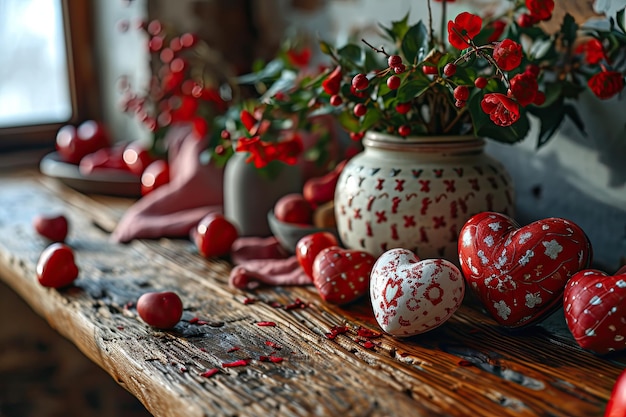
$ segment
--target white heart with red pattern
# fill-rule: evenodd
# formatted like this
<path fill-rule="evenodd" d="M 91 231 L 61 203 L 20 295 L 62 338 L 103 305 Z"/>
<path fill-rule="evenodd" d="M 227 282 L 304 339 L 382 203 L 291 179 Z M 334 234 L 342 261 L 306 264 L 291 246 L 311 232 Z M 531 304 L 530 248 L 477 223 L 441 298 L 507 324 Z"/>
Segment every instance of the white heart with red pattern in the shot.
<path fill-rule="evenodd" d="M 439 326 L 451 317 L 461 304 L 465 290 L 465 284 L 462 275 L 455 265 L 445 259 L 431 259 L 421 260 L 410 250 L 398 248 L 386 251 L 377 260 L 373 267 L 370 279 L 370 296 L 375 317 L 379 325 L 386 333 L 400 337 L 406 337 L 426 332 Z"/>

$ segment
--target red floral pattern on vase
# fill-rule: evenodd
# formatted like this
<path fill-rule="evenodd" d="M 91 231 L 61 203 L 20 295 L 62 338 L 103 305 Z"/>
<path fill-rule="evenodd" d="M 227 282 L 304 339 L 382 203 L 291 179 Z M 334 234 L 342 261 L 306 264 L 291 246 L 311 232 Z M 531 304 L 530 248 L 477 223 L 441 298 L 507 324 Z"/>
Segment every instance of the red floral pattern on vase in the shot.
<path fill-rule="evenodd" d="M 431 259 L 421 260 L 412 252 L 405 249 L 397 248 L 388 251 L 381 255 L 373 266 L 370 282 L 370 296 L 375 317 L 380 327 L 387 333 L 401 337 L 411 336 L 429 331 L 441 325 L 451 317 L 461 304 L 464 296 L 465 286 L 462 275 L 456 266 L 450 262 L 442 259 Z"/>
<path fill-rule="evenodd" d="M 458 245 L 459 259 L 464 276 L 470 287 L 477 295 L 486 309 L 500 325 L 513 328 L 532 324 L 543 318 L 561 304 L 563 291 L 568 280 L 573 274 L 588 266 L 591 256 L 591 246 L 584 232 L 575 224 L 567 220 L 558 218 L 550 218 L 534 222 L 521 228 L 509 217 L 499 213 L 485 212 L 472 217 L 461 230 Z"/>
<path fill-rule="evenodd" d="M 502 165 L 482 151 L 483 141 L 471 137 L 400 138 L 369 131 L 364 141 L 365 151 L 351 158 L 341 173 L 335 192 L 335 213 L 339 235 L 344 245 L 349 248 L 363 250 L 377 256 L 392 248 L 401 247 L 411 250 L 421 258 L 443 258 L 458 263 L 457 245 L 458 232 L 466 221 L 473 215 L 488 210 L 514 214 L 514 193 L 511 178 Z"/>
<path fill-rule="evenodd" d="M 573 275 L 566 287 L 564 293 L 564 310 L 566 322 L 577 343 L 583 348 L 599 354 L 603 354 L 626 349 L 626 270 L 621 273 L 611 276 L 602 271 L 594 270 L 583 270 Z"/>

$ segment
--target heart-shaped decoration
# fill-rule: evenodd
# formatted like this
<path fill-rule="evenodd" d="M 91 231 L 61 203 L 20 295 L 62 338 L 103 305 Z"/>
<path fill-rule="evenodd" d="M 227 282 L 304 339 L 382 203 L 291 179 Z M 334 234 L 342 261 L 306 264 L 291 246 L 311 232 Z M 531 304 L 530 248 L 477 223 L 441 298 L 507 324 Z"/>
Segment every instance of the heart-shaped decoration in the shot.
<path fill-rule="evenodd" d="M 532 324 L 544 317 L 560 305 L 566 283 L 573 274 L 588 266 L 591 256 L 591 244 L 582 229 L 570 221 L 559 218 L 549 218 L 537 221 L 522 228 L 509 217 L 499 213 L 483 212 L 474 216 L 467 221 L 461 230 L 458 243 L 459 261 L 466 280 L 487 310 L 500 325 L 513 328 Z"/>
<path fill-rule="evenodd" d="M 343 249 L 337 246 L 332 246 L 322 250 L 316 257 L 313 266 L 313 282 L 322 298 L 327 302 L 340 305 L 349 303 L 366 294 L 369 287 L 369 278 L 372 267 L 376 259 L 370 254 L 364 251 Z"/>
<path fill-rule="evenodd" d="M 41 254 L 36 267 L 37 279 L 42 286 L 54 288 L 60 288 L 68 286 L 78 277 L 79 270 L 75 262 L 73 250 L 70 247 L 62 243 L 53 243 L 44 250 Z"/>
<path fill-rule="evenodd" d="M 459 269 L 449 261 L 442 259 L 431 259 L 421 260 L 410 250 L 398 248 L 386 251 L 378 259 L 372 269 L 370 284 L 370 296 L 375 317 L 380 327 L 387 333 L 401 337 L 416 335 L 434 329 L 449 319 L 462 303 L 465 290 L 465 284 Z"/>
<path fill-rule="evenodd" d="M 596 270 L 583 270 L 573 275 L 566 287 L 564 293 L 564 311 L 567 324 L 576 341 L 583 348 L 601 354 L 626 349 L 626 272 L 610 276 L 604 272 Z"/>

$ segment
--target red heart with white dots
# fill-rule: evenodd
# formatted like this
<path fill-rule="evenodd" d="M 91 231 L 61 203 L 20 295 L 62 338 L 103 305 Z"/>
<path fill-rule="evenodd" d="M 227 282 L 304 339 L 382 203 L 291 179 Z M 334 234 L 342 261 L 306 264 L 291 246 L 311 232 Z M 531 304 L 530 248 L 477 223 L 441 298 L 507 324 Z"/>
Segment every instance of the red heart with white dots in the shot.
<path fill-rule="evenodd" d="M 340 305 L 349 303 L 366 294 L 369 288 L 370 273 L 375 260 L 374 256 L 364 251 L 343 249 L 337 246 L 333 246 L 324 249 L 317 255 L 313 264 L 313 282 L 322 298 L 327 302 Z"/>
<path fill-rule="evenodd" d="M 626 272 L 610 276 L 604 272 L 596 270 L 583 270 L 573 275 L 566 287 L 564 293 L 564 309 L 566 322 L 577 343 L 583 348 L 601 354 L 626 349 Z"/>
<path fill-rule="evenodd" d="M 471 217 L 461 229 L 458 245 L 459 259 L 464 276 L 470 287 L 477 295 L 486 309 L 500 325 L 512 328 L 529 325 L 540 320 L 560 305 L 566 283 L 573 274 L 587 267 L 591 257 L 591 245 L 582 229 L 570 221 L 559 218 L 546 218 L 520 228 L 510 217 L 498 213 L 484 212 Z"/>

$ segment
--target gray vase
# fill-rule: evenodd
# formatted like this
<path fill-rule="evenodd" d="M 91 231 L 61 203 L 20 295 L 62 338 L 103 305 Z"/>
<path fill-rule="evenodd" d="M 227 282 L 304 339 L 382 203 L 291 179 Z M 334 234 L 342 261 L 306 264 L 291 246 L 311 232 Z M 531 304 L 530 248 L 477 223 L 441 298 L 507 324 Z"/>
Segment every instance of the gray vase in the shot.
<path fill-rule="evenodd" d="M 226 165 L 224 175 L 224 216 L 238 228 L 239 236 L 253 236 L 266 237 L 272 235 L 267 218 L 268 212 L 273 209 L 276 202 L 283 196 L 290 193 L 302 193 L 302 179 L 300 167 L 288 165 L 279 161 L 270 162 L 265 172 L 270 171 L 272 175 L 264 175 L 251 163 L 246 163 L 247 153 L 236 152 L 229 160 Z"/>

